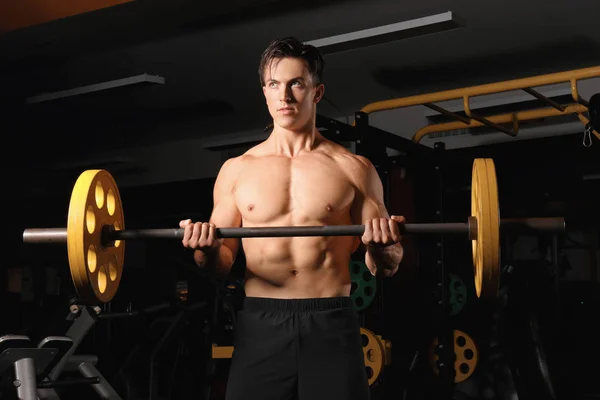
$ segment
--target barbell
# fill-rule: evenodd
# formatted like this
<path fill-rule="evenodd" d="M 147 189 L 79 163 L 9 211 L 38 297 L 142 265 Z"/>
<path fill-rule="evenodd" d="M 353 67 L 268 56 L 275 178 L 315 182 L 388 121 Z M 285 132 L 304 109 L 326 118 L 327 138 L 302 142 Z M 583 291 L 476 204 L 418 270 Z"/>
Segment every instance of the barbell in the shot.
<path fill-rule="evenodd" d="M 95 169 L 82 172 L 77 179 L 71 194 L 66 228 L 28 228 L 23 231 L 23 242 L 28 243 L 66 243 L 70 270 L 74 285 L 81 300 L 88 303 L 109 302 L 117 292 L 122 275 L 126 240 L 149 239 L 183 239 L 184 230 L 179 228 L 169 229 L 125 229 L 123 208 L 118 187 L 112 175 L 105 169 Z M 500 219 L 495 166 L 492 159 L 475 159 L 473 163 L 471 185 L 471 215 L 465 223 L 406 223 L 401 226 L 402 234 L 460 234 L 471 240 L 474 271 L 474 280 L 477 296 L 486 300 L 495 300 L 499 287 L 500 263 L 500 232 L 543 233 L 559 233 L 565 230 L 564 218 L 544 218 Z M 307 236 L 362 236 L 365 225 L 335 225 L 331 226 L 296 226 L 217 228 L 216 235 L 220 238 L 294 237 Z"/>

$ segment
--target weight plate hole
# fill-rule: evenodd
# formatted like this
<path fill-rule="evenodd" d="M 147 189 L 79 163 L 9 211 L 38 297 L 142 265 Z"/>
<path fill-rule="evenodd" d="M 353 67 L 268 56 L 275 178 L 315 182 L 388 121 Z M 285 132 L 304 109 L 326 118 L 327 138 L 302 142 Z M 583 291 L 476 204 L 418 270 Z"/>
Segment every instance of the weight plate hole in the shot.
<path fill-rule="evenodd" d="M 117 259 L 115 255 L 114 254 L 109 262 L 109 277 L 111 281 L 115 281 L 117 279 L 118 271 L 116 266 L 117 264 Z"/>
<path fill-rule="evenodd" d="M 106 291 L 107 285 L 107 278 L 106 267 L 103 265 L 99 267 L 98 274 L 98 289 L 102 294 Z"/>
<path fill-rule="evenodd" d="M 114 230 L 122 230 L 122 228 L 118 222 L 115 222 L 113 225 Z M 119 240 L 115 240 L 114 243 L 114 247 L 117 248 L 121 245 L 121 241 Z"/>
<path fill-rule="evenodd" d="M 98 208 L 98 209 L 102 209 L 104 205 L 104 200 L 105 196 L 104 189 L 101 182 L 99 180 L 96 184 L 95 189 L 95 201 Z"/>
<path fill-rule="evenodd" d="M 367 376 L 368 379 L 372 379 L 374 375 L 374 371 L 373 370 L 371 367 L 367 366 L 366 368 Z"/>
<path fill-rule="evenodd" d="M 369 343 L 369 339 L 366 335 L 362 334 L 361 335 L 362 341 L 362 345 L 363 347 L 367 347 Z"/>
<path fill-rule="evenodd" d="M 466 349 L 463 354 L 466 359 L 469 360 L 473 359 L 474 355 L 474 353 L 472 349 Z"/>
<path fill-rule="evenodd" d="M 93 274 L 96 270 L 97 266 L 97 256 L 96 249 L 94 245 L 90 245 L 88 248 L 87 255 L 87 263 L 89 272 Z"/>
<path fill-rule="evenodd" d="M 112 189 L 108 189 L 107 200 L 107 209 L 110 216 L 113 216 L 115 212 L 116 208 L 116 198 L 115 194 Z"/>
<path fill-rule="evenodd" d="M 358 307 L 362 307 L 362 306 L 364 303 L 363 299 L 361 298 L 363 297 L 359 297 L 355 298 L 355 303 Z"/>
<path fill-rule="evenodd" d="M 351 290 L 350 292 L 351 294 L 355 292 L 358 287 L 358 286 L 357 282 L 352 281 L 351 284 Z"/>
<path fill-rule="evenodd" d="M 363 274 L 363 279 L 365 282 L 369 282 L 373 277 L 370 272 L 366 271 Z"/>
<path fill-rule="evenodd" d="M 459 347 L 464 347 L 466 343 L 466 340 L 464 336 L 459 336 L 456 338 L 456 342 Z"/>
<path fill-rule="evenodd" d="M 95 212 L 92 206 L 91 205 L 87 207 L 86 214 L 86 227 L 88 231 L 89 234 L 93 234 L 95 230 L 96 224 L 96 217 Z"/>
<path fill-rule="evenodd" d="M 468 365 L 466 363 L 462 363 L 459 368 L 459 369 L 462 374 L 466 374 L 468 373 L 470 369 Z"/>
<path fill-rule="evenodd" d="M 374 362 L 374 353 L 373 349 L 369 349 L 367 352 L 367 358 L 370 362 Z"/>

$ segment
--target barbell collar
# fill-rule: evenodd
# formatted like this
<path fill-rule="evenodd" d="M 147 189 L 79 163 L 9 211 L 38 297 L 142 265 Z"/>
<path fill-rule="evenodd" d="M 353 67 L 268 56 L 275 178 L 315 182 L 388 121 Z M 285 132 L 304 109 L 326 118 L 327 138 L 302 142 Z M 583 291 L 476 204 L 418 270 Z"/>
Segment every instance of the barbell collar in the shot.
<path fill-rule="evenodd" d="M 301 226 L 221 228 L 216 229 L 217 237 L 223 238 L 291 237 L 322 236 L 363 236 L 365 225 L 334 225 L 332 226 Z M 503 233 L 552 233 L 556 234 L 565 232 L 565 218 L 515 218 L 501 220 L 500 227 Z M 103 231 L 103 242 L 108 243 L 119 240 L 160 239 L 183 239 L 184 229 L 179 228 L 151 229 L 135 229 L 115 230 L 108 226 Z M 437 223 L 403 224 L 401 229 L 403 234 L 463 234 L 471 238 L 476 234 L 477 226 L 475 218 L 470 217 L 468 223 Z M 23 231 L 23 243 L 65 243 L 67 239 L 67 228 L 30 228 Z"/>

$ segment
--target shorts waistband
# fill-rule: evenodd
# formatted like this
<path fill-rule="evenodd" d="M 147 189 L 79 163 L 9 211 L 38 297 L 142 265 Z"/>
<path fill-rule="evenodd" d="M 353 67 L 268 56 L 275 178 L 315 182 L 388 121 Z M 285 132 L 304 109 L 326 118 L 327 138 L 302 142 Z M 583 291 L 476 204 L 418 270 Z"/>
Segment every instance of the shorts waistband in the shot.
<path fill-rule="evenodd" d="M 319 311 L 344 308 L 353 308 L 353 303 L 350 297 L 344 296 L 339 297 L 317 298 L 285 299 L 272 298 L 250 297 L 245 297 L 243 303 L 243 309 L 253 311 L 281 311 L 286 312 L 295 311 L 299 312 L 306 311 Z"/>

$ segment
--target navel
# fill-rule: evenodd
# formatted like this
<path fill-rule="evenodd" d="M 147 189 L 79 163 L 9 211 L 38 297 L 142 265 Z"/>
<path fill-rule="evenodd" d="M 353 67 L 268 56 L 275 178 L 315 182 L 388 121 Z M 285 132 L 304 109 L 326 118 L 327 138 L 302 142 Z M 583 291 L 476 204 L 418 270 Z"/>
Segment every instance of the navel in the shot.
<path fill-rule="evenodd" d="M 333 207 L 329 204 L 327 204 L 326 208 L 328 212 L 329 212 L 333 211 Z"/>
<path fill-rule="evenodd" d="M 247 207 L 248 211 L 253 211 L 254 207 L 255 207 L 254 204 L 249 204 Z"/>
<path fill-rule="evenodd" d="M 293 270 L 292 269 L 291 274 L 295 276 L 298 275 L 299 271 L 297 270 Z"/>

